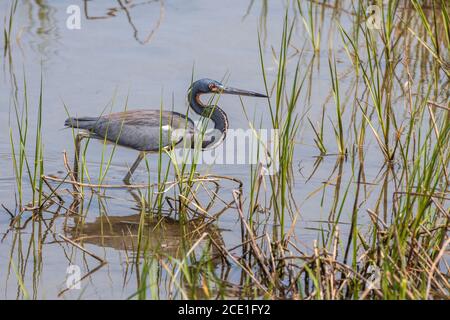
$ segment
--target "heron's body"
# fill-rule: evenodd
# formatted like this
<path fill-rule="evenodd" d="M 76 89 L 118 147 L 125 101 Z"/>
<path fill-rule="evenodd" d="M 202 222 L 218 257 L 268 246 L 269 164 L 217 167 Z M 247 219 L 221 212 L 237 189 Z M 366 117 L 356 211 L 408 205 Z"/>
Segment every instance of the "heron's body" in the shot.
<path fill-rule="evenodd" d="M 193 121 L 180 113 L 174 112 L 155 110 L 131 110 L 129 111 L 113 113 L 99 117 L 90 117 L 70 118 L 66 120 L 65 125 L 71 127 L 85 130 L 91 138 L 102 140 L 106 140 L 121 146 L 144 152 L 157 152 L 161 149 L 166 148 L 170 148 L 182 142 L 183 136 L 174 136 L 173 132 L 179 129 L 186 130 L 187 135 L 194 135 L 195 129 Z"/>
<path fill-rule="evenodd" d="M 179 144 L 186 138 L 190 139 L 188 146 L 194 148 L 197 143 L 196 137 L 201 136 L 202 140 L 200 145 L 202 149 L 214 148 L 224 140 L 228 127 L 228 120 L 224 111 L 216 105 L 204 105 L 200 100 L 200 95 L 209 93 L 218 94 L 231 94 L 261 97 L 268 97 L 254 92 L 225 87 L 217 81 L 208 79 L 202 79 L 193 83 L 189 90 L 188 98 L 190 107 L 199 115 L 210 119 L 214 125 L 214 135 L 198 135 L 193 121 L 181 113 L 156 110 L 135 110 L 113 113 L 98 117 L 70 117 L 65 122 L 65 126 L 80 129 L 85 132 L 77 135 L 74 169 L 74 175 L 77 179 L 80 147 L 81 140 L 86 137 L 104 140 L 125 147 L 140 151 L 139 156 L 130 169 L 124 180 L 127 184 L 132 174 L 144 157 L 146 153 L 159 151 L 163 149 L 169 149 Z"/>

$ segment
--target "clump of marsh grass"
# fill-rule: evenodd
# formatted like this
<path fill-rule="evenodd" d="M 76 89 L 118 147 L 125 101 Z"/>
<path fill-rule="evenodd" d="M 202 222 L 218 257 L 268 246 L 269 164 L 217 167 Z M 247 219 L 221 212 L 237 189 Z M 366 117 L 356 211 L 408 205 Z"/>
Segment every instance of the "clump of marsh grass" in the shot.
<path fill-rule="evenodd" d="M 29 185 L 31 189 L 32 197 L 31 203 L 26 206 L 29 208 L 39 208 L 42 203 L 42 194 L 43 182 L 40 176 L 44 174 L 44 156 L 42 136 L 43 96 L 43 80 L 41 74 L 41 80 L 37 113 L 36 128 L 34 146 L 34 150 L 32 160 L 30 160 L 30 151 L 28 147 L 29 129 L 29 101 L 27 89 L 27 81 L 24 74 L 23 87 L 22 107 L 20 106 L 19 97 L 14 94 L 13 105 L 13 113 L 16 130 L 10 127 L 10 139 L 13 169 L 16 180 L 18 199 L 18 203 L 21 209 L 24 201 L 23 195 L 25 174 L 27 176 Z M 14 137 L 17 132 L 18 137 Z"/>
<path fill-rule="evenodd" d="M 297 5 L 299 13 L 302 19 L 303 24 L 306 30 L 310 40 L 312 48 L 315 54 L 320 51 L 321 33 L 320 26 L 317 22 L 317 11 L 313 13 L 313 10 L 319 8 L 310 1 L 307 5 L 307 14 L 302 7 L 302 2 L 299 0 L 297 0 Z"/>
<path fill-rule="evenodd" d="M 273 174 L 268 176 L 271 191 L 270 200 L 274 210 L 275 224 L 281 223 L 281 230 L 284 230 L 286 209 L 289 205 L 290 200 L 289 189 L 290 182 L 292 175 L 292 167 L 295 142 L 297 135 L 300 122 L 299 117 L 296 111 L 297 107 L 297 103 L 307 75 L 301 77 L 300 70 L 300 58 L 296 67 L 290 84 L 287 77 L 288 57 L 288 50 L 291 44 L 293 29 L 296 21 L 289 23 L 288 12 L 287 10 L 284 19 L 280 48 L 277 59 L 278 69 L 274 84 L 275 104 L 268 100 L 268 106 L 273 130 L 276 130 L 277 134 L 273 142 L 274 146 L 274 154 L 270 155 L 273 165 L 271 169 Z M 270 95 L 269 86 L 265 68 L 261 41 L 259 41 L 259 50 L 262 74 L 267 95 Z M 260 174 L 255 172 L 256 176 Z"/>

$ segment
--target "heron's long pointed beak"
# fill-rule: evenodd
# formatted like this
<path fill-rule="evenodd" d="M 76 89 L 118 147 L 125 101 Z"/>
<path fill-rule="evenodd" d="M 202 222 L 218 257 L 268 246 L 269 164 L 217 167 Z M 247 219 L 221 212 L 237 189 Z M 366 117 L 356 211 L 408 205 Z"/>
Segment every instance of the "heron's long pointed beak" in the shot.
<path fill-rule="evenodd" d="M 245 90 L 238 89 L 230 87 L 224 87 L 221 89 L 221 93 L 224 94 L 229 94 L 245 96 L 260 97 L 265 98 L 269 97 L 267 95 L 254 92 Z"/>

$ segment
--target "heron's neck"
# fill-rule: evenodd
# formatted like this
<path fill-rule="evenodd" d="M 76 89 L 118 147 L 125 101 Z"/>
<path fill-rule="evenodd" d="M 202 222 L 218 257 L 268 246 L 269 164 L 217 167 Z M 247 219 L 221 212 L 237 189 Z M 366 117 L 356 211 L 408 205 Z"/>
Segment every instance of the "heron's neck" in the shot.
<path fill-rule="evenodd" d="M 220 107 L 212 105 L 205 105 L 201 102 L 200 97 L 201 94 L 197 92 L 191 92 L 190 97 L 190 105 L 193 110 L 198 114 L 203 117 L 208 118 L 213 122 L 214 126 L 214 133 L 210 135 L 205 134 L 202 145 L 202 149 L 213 148 L 224 140 L 229 126 L 228 119 L 224 111 Z"/>

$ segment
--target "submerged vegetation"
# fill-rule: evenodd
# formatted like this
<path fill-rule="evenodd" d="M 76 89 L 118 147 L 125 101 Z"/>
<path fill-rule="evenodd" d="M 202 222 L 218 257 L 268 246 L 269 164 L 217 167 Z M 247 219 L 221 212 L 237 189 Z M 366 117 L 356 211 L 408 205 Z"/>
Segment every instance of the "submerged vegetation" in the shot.
<path fill-rule="evenodd" d="M 122 282 L 125 288 L 135 276 L 131 299 L 224 299 L 228 298 L 299 299 L 448 299 L 450 295 L 449 269 L 450 225 L 450 99 L 450 8 L 447 1 L 390 1 L 378 5 L 374 15 L 363 1 L 293 1 L 286 5 L 284 17 L 269 23 L 281 23 L 282 31 L 277 44 L 267 44 L 270 2 L 263 1 L 256 40 L 259 49 L 254 53 L 260 64 L 261 82 L 270 98 L 264 106 L 270 129 L 279 130 L 274 142 L 277 151 L 269 156 L 277 168 L 268 175 L 262 165 L 249 165 L 248 177 L 215 174 L 214 166 L 181 163 L 171 151 L 159 151 L 156 168 L 146 159 L 146 182 L 119 186 L 107 180 L 106 175 L 114 160 L 116 145 L 103 147 L 99 162 L 91 169 L 87 157 L 90 141 L 84 144 L 76 172 L 64 152 L 62 165 L 65 169 L 56 175 L 46 173 L 42 128 L 45 124 L 45 76 L 41 80 L 37 105 L 31 109 L 25 70 L 21 87 L 13 83 L 10 117 L 10 143 L 17 195 L 15 211 L 6 202 L 2 207 L 12 218 L 3 238 L 11 237 L 7 275 L 17 280 L 17 298 L 39 298 L 38 279 L 43 268 L 42 253 L 50 240 L 63 248 L 69 264 L 83 264 L 86 272 L 79 281 L 82 285 L 108 264 L 114 263 L 101 248 L 112 248 L 120 252 L 120 264 L 125 265 Z M 4 55 L 10 52 L 12 23 L 17 2 L 13 2 L 9 16 L 5 18 Z M 132 214 L 110 214 L 114 209 L 110 201 L 118 200 L 122 212 L 124 194 L 131 196 Z M 252 129 L 260 128 L 263 119 L 248 116 L 246 103 L 241 100 L 243 112 Z M 30 148 L 29 112 L 36 112 L 35 140 Z M 315 156 L 306 159 L 300 154 L 308 147 Z M 258 149 L 260 159 L 268 156 L 264 146 Z M 30 232 L 28 247 L 20 230 Z M 103 112 L 108 113 L 116 102 L 114 97 Z M 70 291 L 62 286 L 57 295 L 64 296 Z M 247 9 L 248 16 L 257 2 L 252 1 Z M 319 80 L 327 84 L 316 84 L 315 72 L 320 73 Z M 70 106 L 63 105 L 68 115 L 74 113 Z M 170 108 L 161 99 L 160 110 Z M 220 97 L 215 95 L 210 102 L 217 103 Z M 231 224 L 232 236 L 225 236 Z M 30 277 L 29 263 L 33 266 L 31 282 Z M 128 109 L 128 98 L 122 109 Z"/>

